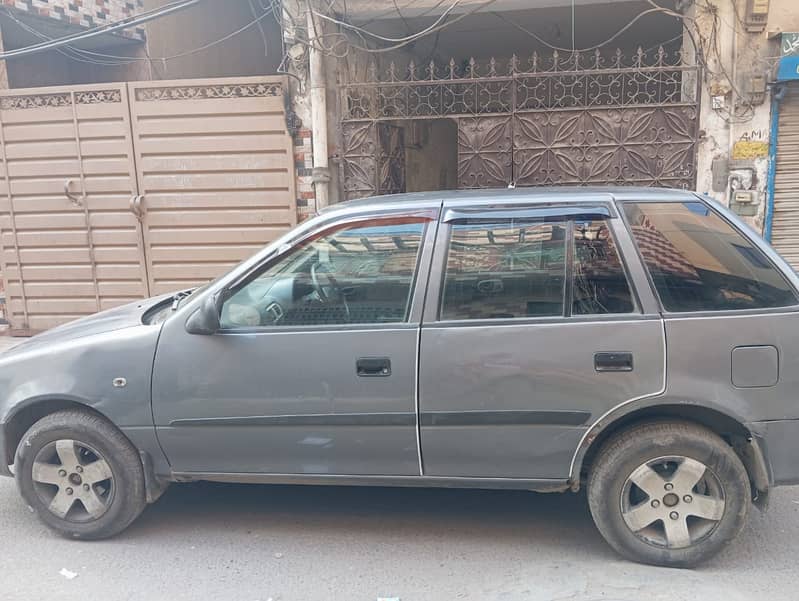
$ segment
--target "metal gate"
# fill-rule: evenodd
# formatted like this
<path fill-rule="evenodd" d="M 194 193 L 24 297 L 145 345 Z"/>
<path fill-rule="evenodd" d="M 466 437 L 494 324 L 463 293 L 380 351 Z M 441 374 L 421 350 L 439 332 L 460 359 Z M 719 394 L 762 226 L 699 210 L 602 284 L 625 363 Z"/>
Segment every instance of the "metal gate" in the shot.
<path fill-rule="evenodd" d="M 777 142 L 776 167 L 774 185 L 774 207 L 771 242 L 775 248 L 795 269 L 799 269 L 799 84 L 792 83 L 786 85 L 785 95 L 780 105 Z"/>
<path fill-rule="evenodd" d="M 4 91 L 0 95 L 0 240 L 0 258 L 7 299 L 7 315 L 13 333 L 27 333 L 46 329 L 75 318 L 151 295 L 192 286 L 215 277 L 296 223 L 293 152 L 285 121 L 283 78 L 261 77 L 213 80 L 183 80 Z"/>
<path fill-rule="evenodd" d="M 619 51 L 607 58 L 598 51 L 590 54 L 553 52 L 548 58 L 534 54 L 524 65 L 515 55 L 502 67 L 494 58 L 482 66 L 473 59 L 460 65 L 453 60 L 444 69 L 433 63 L 420 68 L 411 62 L 403 76 L 392 62 L 383 79 L 372 66 L 366 81 L 344 85 L 344 174 L 371 173 L 374 157 L 367 138 L 354 136 L 350 132 L 369 130 L 375 123 L 444 118 L 458 120 L 458 188 L 576 184 L 654 185 L 689 188 L 694 186 L 700 80 L 699 67 L 683 63 L 681 54 L 670 55 L 661 48 L 651 56 L 640 50 L 627 58 Z M 346 192 L 352 196 L 378 193 L 374 178 L 365 178 L 365 184 Z"/>
<path fill-rule="evenodd" d="M 393 194 L 405 191 L 405 179 L 404 130 L 400 127 L 382 122 L 354 122 L 345 124 L 343 128 L 344 152 L 343 177 L 345 196 L 349 199 L 381 194 Z"/>

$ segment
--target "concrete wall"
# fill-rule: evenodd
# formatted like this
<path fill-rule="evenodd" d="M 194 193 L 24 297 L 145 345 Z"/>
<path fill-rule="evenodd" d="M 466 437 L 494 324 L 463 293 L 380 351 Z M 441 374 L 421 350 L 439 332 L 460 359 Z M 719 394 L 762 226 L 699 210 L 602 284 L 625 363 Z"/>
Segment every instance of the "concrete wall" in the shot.
<path fill-rule="evenodd" d="M 201 51 L 193 52 L 187 56 L 163 61 L 157 59 L 192 51 L 220 39 L 253 21 L 255 17 L 248 0 L 207 0 L 201 4 L 175 14 L 147 23 L 147 48 L 152 60 L 152 79 L 198 78 L 275 74 L 282 58 L 281 31 L 276 20 L 271 14 L 232 38 Z M 167 4 L 172 0 L 144 0 L 144 9 L 150 9 Z M 257 0 L 252 3 L 258 16 L 264 14 Z"/>
<path fill-rule="evenodd" d="M 431 121 L 419 121 L 408 124 L 405 129 L 407 186 L 407 192 L 428 191 L 457 188 L 457 149 L 456 142 L 458 133 L 456 120 L 440 119 Z"/>
<path fill-rule="evenodd" d="M 714 188 L 712 167 L 714 159 L 718 162 L 729 161 L 730 169 L 754 169 L 756 181 L 755 187 L 757 204 L 754 215 L 744 217 L 757 231 L 762 231 L 766 204 L 767 147 L 769 140 L 771 94 L 767 92 L 760 98 L 753 97 L 750 93 L 753 76 L 760 75 L 772 82 L 780 51 L 779 32 L 799 31 L 799 4 L 794 0 L 771 0 L 767 26 L 762 33 L 748 33 L 739 21 L 744 15 L 746 3 L 740 0 L 734 3 L 728 0 L 709 0 L 718 10 L 718 44 L 722 61 L 711 55 L 707 57 L 709 65 L 702 91 L 700 127 L 705 133 L 698 149 L 697 190 L 708 194 L 730 205 L 729 184 L 722 189 Z M 698 19 L 692 30 L 709 39 L 712 34 L 713 20 L 708 13 L 694 8 L 688 17 Z M 724 109 L 712 109 L 713 95 L 724 98 Z M 691 52 L 687 39 L 683 48 Z"/>
<path fill-rule="evenodd" d="M 19 88 L 97 83 L 119 81 L 149 79 L 146 61 L 138 61 L 127 65 L 105 66 L 74 60 L 54 50 L 43 53 L 7 60 L 8 88 Z M 143 57 L 143 47 L 139 45 L 126 45 L 106 50 L 109 52 L 118 55 Z"/>

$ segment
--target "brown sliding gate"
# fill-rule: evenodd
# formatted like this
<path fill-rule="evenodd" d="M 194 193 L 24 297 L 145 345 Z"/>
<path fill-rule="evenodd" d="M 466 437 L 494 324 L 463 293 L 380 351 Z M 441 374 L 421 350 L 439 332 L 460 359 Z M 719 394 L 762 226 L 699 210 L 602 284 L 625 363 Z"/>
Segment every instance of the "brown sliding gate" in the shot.
<path fill-rule="evenodd" d="M 7 317 L 14 333 L 44 330 L 74 318 L 151 295 L 191 286 L 215 277 L 296 223 L 293 152 L 285 120 L 283 78 L 260 77 L 213 80 L 162 81 L 3 91 L 0 95 L 0 260 L 7 298 Z"/>
<path fill-rule="evenodd" d="M 392 62 L 383 78 L 373 66 L 365 81 L 344 85 L 343 159 L 342 168 L 348 197 L 395 191 L 396 177 L 386 185 L 385 173 L 404 173 L 401 164 L 391 163 L 400 152 L 386 153 L 381 142 L 382 128 L 415 120 L 456 119 L 458 126 L 458 188 L 478 188 L 510 186 L 611 184 L 683 187 L 694 187 L 700 80 L 699 67 L 684 63 L 680 54 L 669 55 L 662 48 L 650 55 L 640 50 L 627 58 L 619 51 L 612 55 L 571 53 L 532 57 L 524 63 L 514 56 L 503 65 L 492 59 L 482 66 L 473 60 L 459 64 L 451 60 L 448 66 L 410 64 L 403 75 Z"/>

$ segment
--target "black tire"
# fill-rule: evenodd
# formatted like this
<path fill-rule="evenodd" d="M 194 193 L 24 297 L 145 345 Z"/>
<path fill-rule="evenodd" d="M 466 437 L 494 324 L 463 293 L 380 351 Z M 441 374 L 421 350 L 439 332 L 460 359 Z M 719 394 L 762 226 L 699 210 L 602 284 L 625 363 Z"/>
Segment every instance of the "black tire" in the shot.
<path fill-rule="evenodd" d="M 22 496 L 31 508 L 46 525 L 65 537 L 90 540 L 101 539 L 113 536 L 124 530 L 140 515 L 146 504 L 143 468 L 137 450 L 122 433 L 106 420 L 94 414 L 77 410 L 65 410 L 46 416 L 34 424 L 24 435 L 17 449 L 14 466 L 17 484 Z M 51 511 L 43 498 L 49 489 L 62 493 L 62 486 L 34 482 L 33 467 L 36 457 L 50 449 L 58 441 L 65 440 L 77 441 L 79 451 L 85 454 L 90 447 L 110 468 L 111 478 L 106 481 L 103 490 L 106 495 L 103 513 L 95 519 L 87 512 L 81 521 L 69 520 L 70 514 L 62 518 Z M 81 511 L 83 503 L 77 503 L 77 511 L 73 505 L 69 512 Z"/>
<path fill-rule="evenodd" d="M 693 567 L 709 559 L 739 534 L 746 522 L 751 502 L 751 490 L 746 469 L 733 449 L 714 433 L 694 423 L 669 421 L 638 424 L 616 434 L 604 444 L 592 464 L 587 485 L 588 502 L 595 524 L 607 542 L 619 553 L 630 560 L 654 565 L 674 567 Z M 674 497 L 657 499 L 632 486 L 634 473 L 647 475 L 649 488 L 657 488 L 662 483 L 668 483 L 668 474 L 664 480 L 652 479 L 648 471 L 635 472 L 650 461 L 650 467 L 668 468 L 669 462 L 660 458 L 687 458 L 702 463 L 707 468 L 697 486 L 709 486 L 703 483 L 712 477 L 716 487 L 720 485 L 722 504 L 717 510 L 720 519 L 705 520 L 694 518 L 690 511 L 697 509 L 699 500 L 689 493 L 687 502 L 680 498 L 673 507 Z M 701 536 L 689 535 L 690 544 L 671 549 L 667 529 L 669 516 L 680 515 L 683 520 L 691 519 L 690 528 L 700 529 Z M 645 505 L 646 511 L 666 511 L 662 520 L 653 522 L 637 534 L 628 525 L 631 510 Z M 641 505 L 626 506 L 626 519 L 623 496 L 635 494 L 642 498 Z M 655 541 L 658 529 L 662 530 L 664 542 Z M 652 517 L 649 512 L 641 522 L 646 522 Z M 681 466 L 676 460 L 672 465 Z"/>

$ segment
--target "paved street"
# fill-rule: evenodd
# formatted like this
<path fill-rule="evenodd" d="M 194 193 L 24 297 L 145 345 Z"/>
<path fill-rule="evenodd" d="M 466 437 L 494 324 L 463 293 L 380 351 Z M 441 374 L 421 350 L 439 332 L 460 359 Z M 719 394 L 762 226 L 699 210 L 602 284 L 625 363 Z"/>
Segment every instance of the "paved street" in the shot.
<path fill-rule="evenodd" d="M 0 600 L 9 601 L 85 599 L 167 601 L 210 599 L 375 601 L 379 597 L 400 597 L 403 601 L 463 599 L 478 600 L 639 601 L 796 599 L 799 576 L 795 566 L 799 555 L 799 487 L 777 490 L 767 515 L 755 511 L 744 535 L 712 563 L 696 571 L 649 568 L 620 560 L 604 543 L 591 522 L 583 495 L 546 495 L 520 492 L 225 485 L 205 484 L 174 486 L 124 534 L 110 541 L 92 543 L 65 541 L 48 532 L 25 507 L 9 479 L 0 481 L 0 535 L 6 546 L 0 558 Z M 58 573 L 63 567 L 79 575 L 70 581 Z"/>
<path fill-rule="evenodd" d="M 12 480 L 0 479 L 0 537 L 6 545 L 0 556 L 0 601 L 23 601 L 84 599 L 167 601 L 208 599 L 256 601 L 298 600 L 373 601 L 380 597 L 398 597 L 404 601 L 462 599 L 481 600 L 640 601 L 796 599 L 799 580 L 796 564 L 799 557 L 799 487 L 777 489 L 767 514 L 754 510 L 746 532 L 713 562 L 695 571 L 650 568 L 620 560 L 603 542 L 590 519 L 584 495 L 551 495 L 504 491 L 222 485 L 205 483 L 173 486 L 157 504 L 149 507 L 132 528 L 113 540 L 92 543 L 67 541 L 49 533 L 23 505 Z M 12 339 L 0 337 L 0 349 L 14 344 Z M 59 573 L 64 568 L 78 575 L 70 580 Z"/>

